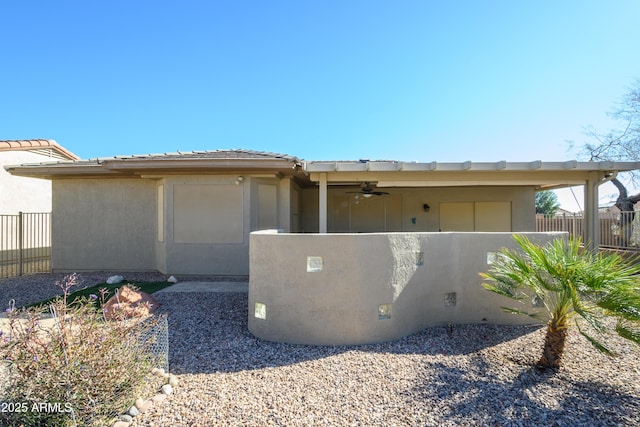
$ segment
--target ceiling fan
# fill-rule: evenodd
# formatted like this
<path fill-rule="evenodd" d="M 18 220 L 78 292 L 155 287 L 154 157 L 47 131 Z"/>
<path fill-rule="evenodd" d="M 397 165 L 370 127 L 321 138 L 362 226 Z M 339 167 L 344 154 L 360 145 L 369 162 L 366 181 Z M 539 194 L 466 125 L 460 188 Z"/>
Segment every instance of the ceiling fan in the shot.
<path fill-rule="evenodd" d="M 362 194 L 363 198 L 368 198 L 375 194 L 377 196 L 389 194 L 388 192 L 379 191 L 375 191 L 369 182 L 364 182 L 361 186 L 361 191 L 357 191 L 347 192 L 347 194 Z"/>

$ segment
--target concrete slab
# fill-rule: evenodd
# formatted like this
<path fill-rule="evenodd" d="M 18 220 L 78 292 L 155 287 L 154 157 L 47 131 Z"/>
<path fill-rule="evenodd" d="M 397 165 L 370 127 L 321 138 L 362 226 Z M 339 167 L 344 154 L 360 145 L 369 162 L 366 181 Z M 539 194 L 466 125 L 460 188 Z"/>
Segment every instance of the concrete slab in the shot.
<path fill-rule="evenodd" d="M 243 292 L 248 293 L 248 282 L 197 282 L 180 282 L 156 292 L 156 293 L 177 292 Z"/>

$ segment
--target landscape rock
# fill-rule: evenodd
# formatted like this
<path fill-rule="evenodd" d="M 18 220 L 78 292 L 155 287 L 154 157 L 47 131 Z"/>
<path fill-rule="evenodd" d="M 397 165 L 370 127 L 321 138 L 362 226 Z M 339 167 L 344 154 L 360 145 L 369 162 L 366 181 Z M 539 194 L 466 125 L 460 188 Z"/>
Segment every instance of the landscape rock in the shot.
<path fill-rule="evenodd" d="M 108 284 L 117 284 L 121 283 L 124 279 L 124 277 L 120 275 L 115 275 L 109 277 L 106 282 Z"/>
<path fill-rule="evenodd" d="M 173 387 L 169 384 L 164 384 L 161 388 L 162 392 L 167 395 L 171 395 L 173 392 Z"/>
<path fill-rule="evenodd" d="M 139 411 L 141 407 L 142 407 L 145 401 L 141 398 L 137 398 L 139 399 L 136 399 L 134 404 Z"/>
<path fill-rule="evenodd" d="M 128 423 L 132 422 L 133 418 L 132 416 L 128 414 L 124 414 L 119 417 L 119 421 L 125 422 Z"/>
<path fill-rule="evenodd" d="M 141 291 L 132 289 L 125 285 L 119 289 L 118 294 L 111 297 L 103 306 L 105 318 L 110 320 L 122 318 L 145 317 L 155 311 L 159 306 L 159 302 L 151 295 Z"/>
<path fill-rule="evenodd" d="M 160 393 L 151 398 L 152 401 L 159 404 L 160 403 L 161 403 L 169 396 L 166 394 Z"/>
<path fill-rule="evenodd" d="M 176 387 L 178 384 L 178 380 L 176 376 L 172 374 L 170 374 L 168 380 L 170 381 L 167 383 L 173 387 Z"/>
<path fill-rule="evenodd" d="M 119 420 L 114 423 L 112 427 L 128 427 L 130 426 L 130 422 L 123 421 Z"/>
<path fill-rule="evenodd" d="M 178 279 L 173 276 L 170 276 L 167 280 L 168 282 L 173 283 L 178 283 Z"/>
<path fill-rule="evenodd" d="M 136 406 L 132 406 L 128 411 L 127 414 L 133 417 L 139 416 L 140 412 Z"/>
<path fill-rule="evenodd" d="M 141 412 L 139 413 L 144 413 L 148 411 L 153 405 L 154 401 L 150 399 L 145 401 L 138 407 L 138 410 Z"/>

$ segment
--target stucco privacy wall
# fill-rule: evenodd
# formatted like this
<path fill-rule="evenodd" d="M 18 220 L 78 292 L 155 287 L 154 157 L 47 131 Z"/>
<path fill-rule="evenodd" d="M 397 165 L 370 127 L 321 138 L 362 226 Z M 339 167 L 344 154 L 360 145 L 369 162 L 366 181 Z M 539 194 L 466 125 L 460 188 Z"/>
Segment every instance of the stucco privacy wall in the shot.
<path fill-rule="evenodd" d="M 489 268 L 490 255 L 503 247 L 517 247 L 511 233 L 386 233 L 356 234 L 287 234 L 271 231 L 251 233 L 250 257 L 249 312 L 248 322 L 250 331 L 257 336 L 268 340 L 303 344 L 336 345 L 370 343 L 396 339 L 433 325 L 477 323 L 508 324 L 526 323 L 528 319 L 504 313 L 499 307 L 509 301 L 484 289 L 479 274 Z M 536 242 L 543 243 L 566 235 L 562 233 L 522 233 Z"/>
<path fill-rule="evenodd" d="M 349 192 L 358 191 L 360 187 L 338 186 L 330 186 L 328 190 L 328 232 L 362 232 L 373 231 L 378 224 L 371 223 L 368 230 L 361 217 L 357 219 L 358 211 L 366 212 L 367 217 L 374 215 L 374 210 L 379 211 L 378 216 L 386 215 L 386 231 L 399 231 L 412 232 L 437 231 L 441 230 L 440 203 L 463 202 L 511 202 L 511 231 L 535 231 L 535 198 L 535 187 L 518 187 L 502 186 L 412 188 L 395 187 L 378 189 L 391 193 L 387 196 L 374 196 L 368 199 L 360 198 L 356 210 L 355 195 Z M 304 189 L 301 193 L 302 202 L 301 221 L 302 232 L 318 232 L 318 189 Z M 388 198 L 386 209 L 382 206 L 382 201 Z M 424 203 L 430 206 L 428 213 L 423 208 Z M 351 211 L 351 223 L 348 221 Z M 380 227 L 374 231 L 384 230 Z"/>
<path fill-rule="evenodd" d="M 65 179 L 53 180 L 53 200 L 52 237 L 54 250 L 52 256 L 53 269 L 59 271 L 90 270 L 156 270 L 155 248 L 156 226 L 156 184 L 153 180 L 112 178 L 110 179 Z"/>

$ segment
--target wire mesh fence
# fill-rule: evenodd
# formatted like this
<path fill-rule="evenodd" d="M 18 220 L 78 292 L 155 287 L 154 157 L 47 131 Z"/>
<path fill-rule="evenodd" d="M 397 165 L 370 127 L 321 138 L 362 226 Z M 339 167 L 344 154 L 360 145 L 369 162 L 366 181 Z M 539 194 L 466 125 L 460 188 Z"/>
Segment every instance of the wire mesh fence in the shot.
<path fill-rule="evenodd" d="M 10 277 L 51 271 L 51 213 L 40 212 L 30 213 L 21 212 L 16 215 L 0 215 L 0 278 Z"/>
<path fill-rule="evenodd" d="M 144 329 L 144 333 L 140 337 L 141 344 L 152 354 L 157 368 L 161 368 L 165 370 L 165 372 L 169 372 L 169 339 L 168 318 L 166 313 L 162 313 L 154 316 L 146 321 L 148 323 L 148 328 Z"/>

